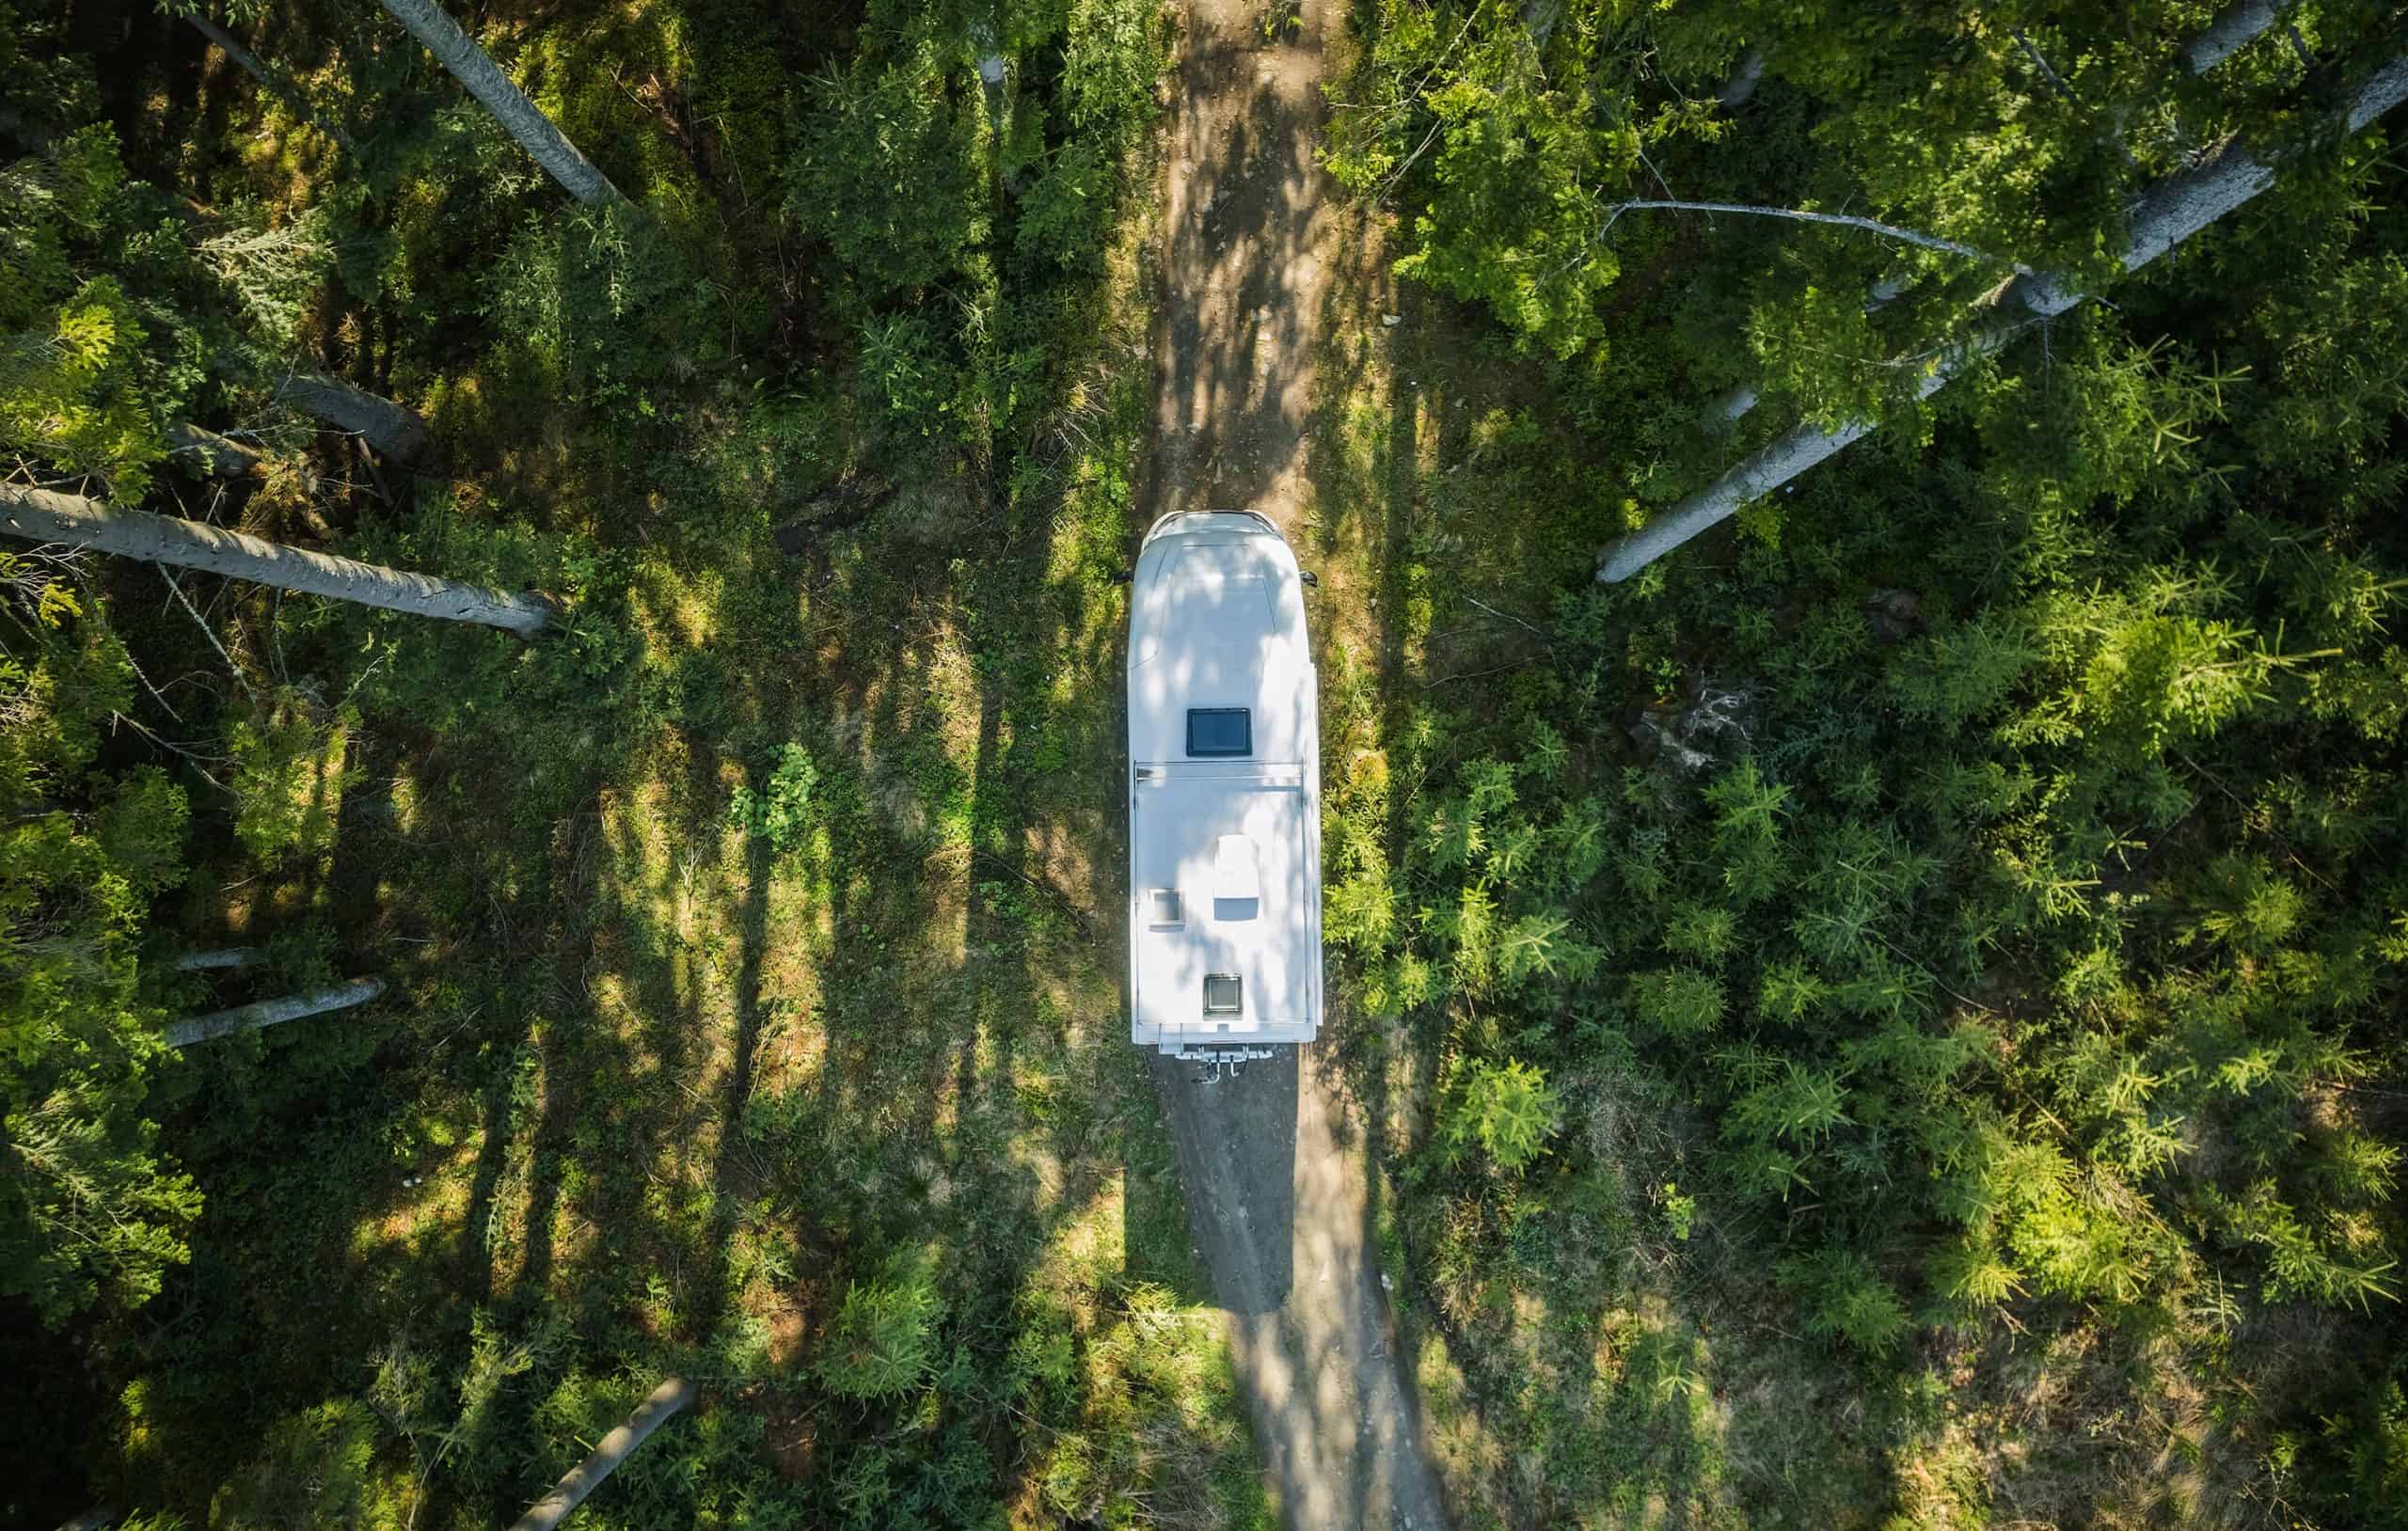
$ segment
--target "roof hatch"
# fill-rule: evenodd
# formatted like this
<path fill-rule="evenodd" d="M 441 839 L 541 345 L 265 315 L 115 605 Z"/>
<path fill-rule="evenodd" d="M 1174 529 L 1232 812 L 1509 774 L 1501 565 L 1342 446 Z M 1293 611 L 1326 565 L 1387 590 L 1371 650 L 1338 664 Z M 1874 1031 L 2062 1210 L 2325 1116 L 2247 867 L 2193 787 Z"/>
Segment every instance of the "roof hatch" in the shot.
<path fill-rule="evenodd" d="M 1251 710 L 1241 708 L 1192 708 L 1187 711 L 1186 754 L 1193 758 L 1241 758 L 1252 755 Z"/>

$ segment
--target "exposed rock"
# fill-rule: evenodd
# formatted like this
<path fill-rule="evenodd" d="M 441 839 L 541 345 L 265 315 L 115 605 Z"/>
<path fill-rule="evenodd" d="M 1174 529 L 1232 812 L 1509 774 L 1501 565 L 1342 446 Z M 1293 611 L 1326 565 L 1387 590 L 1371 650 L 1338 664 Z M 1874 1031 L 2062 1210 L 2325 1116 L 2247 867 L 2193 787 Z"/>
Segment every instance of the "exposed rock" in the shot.
<path fill-rule="evenodd" d="M 1755 718 L 1755 694 L 1748 688 L 1726 688 L 1703 676 L 1692 683 L 1685 699 L 1675 704 L 1646 709 L 1627 732 L 1635 741 L 1653 750 L 1657 760 L 1687 775 L 1736 760 L 1751 748 Z"/>
<path fill-rule="evenodd" d="M 1919 597 L 1912 592 L 1898 587 L 1877 592 L 1864 605 L 1868 624 L 1874 637 L 1884 641 L 1899 641 L 1921 630 Z"/>

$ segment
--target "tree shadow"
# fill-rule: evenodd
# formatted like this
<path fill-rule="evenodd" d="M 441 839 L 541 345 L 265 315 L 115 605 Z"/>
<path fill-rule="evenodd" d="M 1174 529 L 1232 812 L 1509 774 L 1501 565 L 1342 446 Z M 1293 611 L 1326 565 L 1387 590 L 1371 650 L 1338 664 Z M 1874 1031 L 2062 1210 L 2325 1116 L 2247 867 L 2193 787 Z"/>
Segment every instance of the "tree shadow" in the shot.
<path fill-rule="evenodd" d="M 407 1339 L 434 1378 L 422 1417 L 394 1410 L 382 1428 L 423 1439 L 467 1416 L 472 1384 L 493 1389 L 435 1478 L 437 1515 L 505 1520 L 551 1479 L 559 1420 L 597 1380 L 680 1366 L 710 1379 L 701 1415 L 734 1432 L 748 1416 L 810 1417 L 817 1457 L 775 1467 L 815 1519 L 833 1520 L 843 1488 L 966 1434 L 985 1460 L 990 1503 L 1040 1504 L 1060 1436 L 1085 1428 L 1142 1458 L 1192 1404 L 1111 1371 L 1131 1290 L 1162 1255 L 1126 1253 L 1166 1161 L 1107 994 L 1120 928 L 1102 914 L 1117 791 L 1108 712 L 1119 671 L 1107 569 L 1135 453 L 1063 470 L 1069 483 L 993 495 L 937 530 L 902 513 L 831 531 L 811 590 L 742 506 L 713 526 L 653 521 L 634 538 L 606 512 L 652 489 L 626 451 L 598 452 L 569 480 L 529 481 L 465 451 L 452 465 L 537 501 L 517 517 L 547 534 L 586 535 L 641 567 L 626 595 L 588 596 L 573 638 L 521 651 L 490 635 L 411 627 L 364 702 L 375 734 L 357 768 L 390 784 L 387 812 L 343 826 L 336 877 L 345 946 L 386 952 L 392 987 L 375 1053 L 293 1071 L 293 1099 L 316 1092 L 315 1162 L 279 1164 L 294 1138 L 221 1158 L 196 1263 L 159 1309 L 200 1313 L 204 1340 L 148 1359 L 179 1388 L 151 1456 L 193 1508 L 292 1412 L 377 1385 L 376 1361 Z M 927 1252 L 946 1299 L 938 1390 L 861 1404 L 821 1387 L 820 1347 L 843 1289 Z M 820 774 L 798 841 L 783 846 L 729 821 L 736 791 L 767 792 L 786 745 L 805 748 Z M 314 626 L 309 662 L 337 667 L 395 630 L 336 615 Z M 444 566 L 487 552 L 498 505 L 463 494 Z M 363 313 L 355 362 L 370 370 L 413 353 L 393 316 Z M 1013 1381 L 1028 1339 L 1060 1334 L 1076 1360 L 1066 1381 Z M 583 644 L 615 625 L 634 655 L 594 661 Z M 403 512 L 402 541 L 434 533 Z"/>
<path fill-rule="evenodd" d="M 1277 1313 L 1288 1300 L 1294 1279 L 1297 1115 L 1300 1075 L 1296 1050 L 1291 1049 L 1222 1078 L 1195 1063 L 1154 1055 L 1148 1060 L 1178 1159 L 1194 1237 L 1212 1274 L 1214 1295 L 1221 1308 L 1242 1318 Z"/>
<path fill-rule="evenodd" d="M 1706 1224 L 1684 1243 L 1669 1230 L 1658 1193 L 1668 1181 L 1689 1182 L 1674 1132 L 1637 1143 L 1583 1124 L 1663 1120 L 1661 1103 L 1623 1097 L 1591 1071 L 1561 1079 L 1569 1117 L 1545 1170 L 1516 1179 L 1434 1152 L 1440 1061 L 1490 1023 L 1485 1005 L 1461 1004 L 1387 1018 L 1342 1015 L 1336 1051 L 1375 1167 L 1366 1196 L 1384 1273 L 1397 1283 L 1400 1340 L 1414 1361 L 1420 1404 L 1459 1518 L 1513 1523 L 1715 1524 L 1746 1507 L 1801 1514 L 1793 1475 L 1814 1471 L 1846 1485 L 1849 1463 L 1814 1461 L 1814 1411 L 1831 1406 L 1835 1368 L 1812 1346 L 1765 1334 L 1762 1252 Z M 1508 711 L 1518 678 L 1552 655 L 1552 599 L 1581 572 L 1576 553 L 1597 525 L 1592 448 L 1550 438 L 1529 379 L 1478 345 L 1482 319 L 1416 290 L 1382 293 L 1375 277 L 1334 290 L 1312 434 L 1313 524 L 1327 591 L 1351 592 L 1360 619 L 1339 636 L 1371 677 L 1324 758 L 1377 753 L 1390 768 L 1355 800 L 1376 804 L 1376 837 L 1394 876 L 1451 767 L 1476 749 L 1512 750 L 1483 725 Z M 1610 770 L 1617 757 L 1590 762 L 1584 741 L 1580 769 Z M 1434 744 L 1405 744 L 1434 718 Z"/>

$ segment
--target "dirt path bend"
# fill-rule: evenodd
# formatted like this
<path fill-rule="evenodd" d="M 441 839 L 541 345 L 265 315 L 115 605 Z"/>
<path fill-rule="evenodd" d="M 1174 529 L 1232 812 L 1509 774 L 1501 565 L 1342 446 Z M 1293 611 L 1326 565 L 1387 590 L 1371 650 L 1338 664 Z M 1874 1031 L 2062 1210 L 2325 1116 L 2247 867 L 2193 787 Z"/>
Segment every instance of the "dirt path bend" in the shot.
<path fill-rule="evenodd" d="M 1158 409 L 1147 517 L 1190 509 L 1252 509 L 1271 516 L 1301 548 L 1312 371 L 1334 262 L 1360 256 L 1339 248 L 1339 194 L 1316 163 L 1325 45 L 1343 13 L 1336 0 L 1310 0 L 1265 35 L 1277 0 L 1189 0 L 1167 172 L 1163 316 L 1157 339 Z M 1376 1261 L 1362 1145 L 1315 1049 L 1201 1083 L 1193 1067 L 1156 1062 L 1198 1245 L 1228 1318 L 1233 1356 L 1288 1522 L 1299 1531 L 1365 1527 L 1436 1531 L 1445 1522 L 1392 1334 Z"/>

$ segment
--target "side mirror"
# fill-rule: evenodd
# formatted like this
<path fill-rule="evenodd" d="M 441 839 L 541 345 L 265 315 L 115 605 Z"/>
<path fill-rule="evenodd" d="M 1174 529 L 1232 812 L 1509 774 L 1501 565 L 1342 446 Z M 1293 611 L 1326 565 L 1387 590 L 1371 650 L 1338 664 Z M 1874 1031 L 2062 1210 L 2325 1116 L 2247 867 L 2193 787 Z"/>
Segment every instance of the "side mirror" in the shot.
<path fill-rule="evenodd" d="M 1300 571 L 1299 576 L 1301 581 L 1304 585 L 1317 588 L 1320 582 L 1316 573 L 1309 571 Z"/>
<path fill-rule="evenodd" d="M 1133 569 L 1125 569 L 1113 574 L 1110 577 L 1109 583 L 1116 586 L 1130 585 L 1133 580 Z"/>

